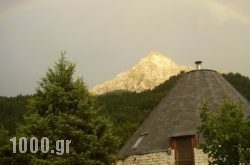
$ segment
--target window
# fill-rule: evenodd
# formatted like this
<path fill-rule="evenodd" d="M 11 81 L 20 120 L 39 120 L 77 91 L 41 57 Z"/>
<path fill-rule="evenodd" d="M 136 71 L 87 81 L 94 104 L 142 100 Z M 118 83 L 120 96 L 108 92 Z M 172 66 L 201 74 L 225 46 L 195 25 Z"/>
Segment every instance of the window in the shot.
<path fill-rule="evenodd" d="M 146 136 L 148 133 L 144 133 L 143 135 L 142 133 L 134 144 L 132 148 L 135 149 L 138 147 L 141 142 Z"/>

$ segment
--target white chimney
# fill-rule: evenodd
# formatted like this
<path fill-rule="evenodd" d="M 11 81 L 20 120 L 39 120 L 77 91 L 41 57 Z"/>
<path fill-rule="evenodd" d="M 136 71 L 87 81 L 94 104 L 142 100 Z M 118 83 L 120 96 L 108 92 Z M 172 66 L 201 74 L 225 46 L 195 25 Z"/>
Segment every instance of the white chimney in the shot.
<path fill-rule="evenodd" d="M 202 68 L 201 67 L 202 61 L 196 61 L 195 64 L 196 64 L 196 68 L 197 70 L 201 70 Z"/>

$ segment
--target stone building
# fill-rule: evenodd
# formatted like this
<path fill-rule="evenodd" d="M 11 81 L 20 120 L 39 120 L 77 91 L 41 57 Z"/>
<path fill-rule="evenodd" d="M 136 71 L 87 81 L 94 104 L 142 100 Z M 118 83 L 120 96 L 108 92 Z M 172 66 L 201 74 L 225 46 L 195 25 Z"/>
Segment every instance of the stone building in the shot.
<path fill-rule="evenodd" d="M 198 134 L 197 130 L 200 120 L 200 106 L 202 101 L 205 100 L 210 108 L 222 102 L 224 97 L 226 96 L 242 104 L 243 109 L 245 113 L 250 114 L 250 107 L 249 102 L 234 89 L 220 74 L 215 71 L 209 70 L 204 70 L 197 67 L 198 69 L 184 74 L 177 83 L 152 112 L 149 116 L 134 134 L 123 147 L 119 153 L 120 161 L 117 162 L 118 165 L 192 165 L 208 165 L 208 158 L 197 145 L 202 141 L 202 137 Z"/>

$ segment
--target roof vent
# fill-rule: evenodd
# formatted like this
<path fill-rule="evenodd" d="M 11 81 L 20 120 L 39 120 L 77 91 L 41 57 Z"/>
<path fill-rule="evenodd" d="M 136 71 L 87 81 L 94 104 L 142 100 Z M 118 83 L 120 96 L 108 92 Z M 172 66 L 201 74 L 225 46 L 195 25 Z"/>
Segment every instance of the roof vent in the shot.
<path fill-rule="evenodd" d="M 196 61 L 195 64 L 196 64 L 196 68 L 197 70 L 201 70 L 201 67 L 202 61 Z"/>

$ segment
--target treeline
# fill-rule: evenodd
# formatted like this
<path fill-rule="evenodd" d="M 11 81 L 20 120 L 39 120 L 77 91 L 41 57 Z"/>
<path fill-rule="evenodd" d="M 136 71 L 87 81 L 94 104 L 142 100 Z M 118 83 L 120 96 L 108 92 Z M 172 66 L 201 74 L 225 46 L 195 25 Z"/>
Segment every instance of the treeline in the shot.
<path fill-rule="evenodd" d="M 153 109 L 176 83 L 183 73 L 172 77 L 167 81 L 151 90 L 147 90 L 140 93 L 124 91 L 117 91 L 108 93 L 94 97 L 99 107 L 101 107 L 99 113 L 109 118 L 115 127 L 114 132 L 116 136 L 120 137 L 121 141 L 120 148 L 135 131 L 138 127 L 147 117 Z M 18 124 L 22 122 L 25 111 L 26 101 L 30 96 L 24 96 L 20 95 L 16 97 L 0 97 L 0 117 L 1 115 L 0 125 L 9 131 L 10 135 L 15 133 L 16 128 Z M 226 74 L 222 74 L 225 79 L 231 84 L 250 102 L 250 81 L 249 77 L 244 76 L 238 73 L 230 73 Z"/>
<path fill-rule="evenodd" d="M 250 81 L 249 77 L 244 76 L 239 73 L 230 73 L 226 74 L 222 74 L 223 77 L 237 90 L 249 101 L 250 101 Z"/>
<path fill-rule="evenodd" d="M 1 127 L 5 128 L 10 134 L 11 135 L 15 134 L 15 131 L 17 126 L 23 119 L 23 115 L 25 111 L 26 107 L 26 100 L 31 96 L 27 96 L 19 95 L 15 97 L 5 97 L 1 96 L 0 99 L 0 114 L 1 118 L 0 123 Z"/>

